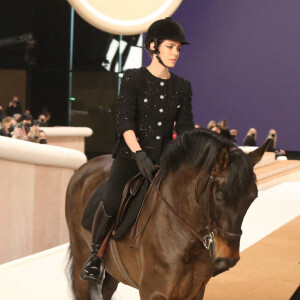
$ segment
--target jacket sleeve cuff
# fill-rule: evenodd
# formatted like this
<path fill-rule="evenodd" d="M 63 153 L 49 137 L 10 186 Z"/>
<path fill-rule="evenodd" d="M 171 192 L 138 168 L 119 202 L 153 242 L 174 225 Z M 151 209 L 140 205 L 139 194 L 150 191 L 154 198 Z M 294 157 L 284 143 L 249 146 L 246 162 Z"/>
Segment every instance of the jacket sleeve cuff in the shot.
<path fill-rule="evenodd" d="M 125 132 L 129 130 L 131 130 L 135 131 L 135 127 L 134 124 L 129 123 L 125 124 L 127 123 L 124 124 L 123 122 L 122 126 L 117 126 L 116 130 L 117 130 L 118 135 L 122 135 Z"/>

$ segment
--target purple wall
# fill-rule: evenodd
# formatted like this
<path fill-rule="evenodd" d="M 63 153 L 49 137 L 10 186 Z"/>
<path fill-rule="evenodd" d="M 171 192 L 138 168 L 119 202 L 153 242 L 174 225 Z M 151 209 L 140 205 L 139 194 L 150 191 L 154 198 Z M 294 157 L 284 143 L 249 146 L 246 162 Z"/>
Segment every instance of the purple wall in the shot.
<path fill-rule="evenodd" d="M 229 127 L 238 129 L 239 133 L 238 141 L 240 145 L 246 133 L 250 127 L 255 127 L 258 132 L 258 146 L 264 141 L 270 128 L 277 129 L 278 137 L 277 146 L 286 150 L 300 151 L 299 127 L 295 124 L 300 112 L 300 0 L 206 0 L 190 1 L 184 0 L 173 18 L 182 24 L 185 30 L 187 39 L 192 45 L 184 47 L 174 72 L 179 75 L 192 81 L 194 121 L 205 127 L 210 119 L 218 121 L 226 118 L 229 122 Z M 144 55 L 144 64 L 149 64 L 148 55 Z"/>

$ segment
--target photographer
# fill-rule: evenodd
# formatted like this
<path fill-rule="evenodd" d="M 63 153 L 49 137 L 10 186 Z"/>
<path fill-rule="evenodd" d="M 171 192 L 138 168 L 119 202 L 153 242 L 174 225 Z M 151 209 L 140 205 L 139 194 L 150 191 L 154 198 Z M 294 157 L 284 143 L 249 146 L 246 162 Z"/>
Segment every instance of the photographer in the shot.
<path fill-rule="evenodd" d="M 20 127 L 21 136 L 20 138 L 24 140 L 27 140 L 33 142 L 39 142 L 40 136 L 40 131 L 39 126 L 37 121 L 33 122 L 32 117 L 31 115 L 27 114 L 23 114 L 21 118 L 20 117 L 20 122 L 18 125 L 19 129 Z"/>
<path fill-rule="evenodd" d="M 48 127 L 48 125 L 47 120 L 45 115 L 41 114 L 40 116 L 39 114 L 38 120 L 37 120 L 40 127 Z"/>
<path fill-rule="evenodd" d="M 17 113 L 22 114 L 22 107 L 17 96 L 14 96 L 10 102 L 9 103 L 6 109 L 6 115 L 11 117 L 15 114 Z"/>

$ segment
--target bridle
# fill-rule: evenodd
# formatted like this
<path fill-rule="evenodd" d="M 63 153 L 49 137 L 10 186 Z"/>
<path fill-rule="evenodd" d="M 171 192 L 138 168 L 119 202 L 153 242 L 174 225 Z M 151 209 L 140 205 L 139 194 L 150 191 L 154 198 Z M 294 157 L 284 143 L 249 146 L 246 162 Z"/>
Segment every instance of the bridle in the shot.
<path fill-rule="evenodd" d="M 160 198 L 169 210 L 182 225 L 195 237 L 199 240 L 210 253 L 211 258 L 214 260 L 214 253 L 212 245 L 214 245 L 214 234 L 213 229 L 215 229 L 230 237 L 239 237 L 242 235 L 242 231 L 238 232 L 231 232 L 223 229 L 217 226 L 212 224 L 212 220 L 210 216 L 210 204 L 212 200 L 212 190 L 215 183 L 215 178 L 220 177 L 227 178 L 224 176 L 218 175 L 209 175 L 206 182 L 203 187 L 201 194 L 206 190 L 208 194 L 208 202 L 206 215 L 208 220 L 208 225 L 204 229 L 208 231 L 208 234 L 203 236 L 199 233 L 204 230 L 201 230 L 198 232 L 194 229 L 181 217 L 178 214 L 160 192 L 159 189 L 161 182 L 160 170 L 159 169 L 153 180 L 149 178 L 151 185 L 155 190 L 155 192 L 152 203 L 151 207 L 150 212 L 143 228 L 134 238 L 131 245 L 132 247 L 136 239 L 144 229 L 149 220 L 151 214 L 154 208 L 156 200 Z M 159 176 L 157 185 L 154 183 Z"/>
<path fill-rule="evenodd" d="M 209 233 L 207 234 L 209 235 L 204 236 L 204 240 L 206 244 L 203 242 L 204 247 L 208 250 L 213 261 L 215 257 L 213 249 L 215 244 L 214 239 L 214 234 L 213 229 L 215 229 L 223 234 L 228 236 L 232 238 L 240 238 L 242 234 L 242 231 L 238 232 L 231 232 L 213 224 L 212 225 L 212 220 L 210 214 L 210 205 L 213 200 L 212 198 L 213 196 L 213 192 L 212 192 L 215 182 L 216 178 L 219 177 L 227 178 L 226 176 L 218 175 L 213 174 L 215 175 L 209 175 L 209 176 L 203 190 L 207 189 L 208 193 L 207 207 L 207 211 L 206 215 L 208 220 L 208 225 L 205 227 Z M 212 244 L 212 248 L 210 247 Z"/>

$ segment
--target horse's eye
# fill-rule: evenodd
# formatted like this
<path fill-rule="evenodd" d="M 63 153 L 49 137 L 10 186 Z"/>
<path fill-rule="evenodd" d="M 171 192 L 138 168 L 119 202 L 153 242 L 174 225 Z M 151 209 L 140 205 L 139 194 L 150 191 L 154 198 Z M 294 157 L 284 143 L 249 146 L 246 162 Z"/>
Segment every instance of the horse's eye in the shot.
<path fill-rule="evenodd" d="M 216 195 L 215 199 L 217 203 L 221 205 L 222 204 L 224 203 L 224 198 L 222 193 L 221 192 L 217 192 Z"/>

